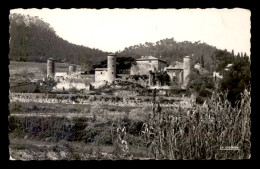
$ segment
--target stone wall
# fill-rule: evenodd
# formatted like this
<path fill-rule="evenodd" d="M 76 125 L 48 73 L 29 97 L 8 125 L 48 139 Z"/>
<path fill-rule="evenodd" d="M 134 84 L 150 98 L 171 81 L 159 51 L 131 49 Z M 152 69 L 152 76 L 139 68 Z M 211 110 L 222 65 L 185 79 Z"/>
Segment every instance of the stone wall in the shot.
<path fill-rule="evenodd" d="M 89 86 L 86 86 L 85 83 L 68 83 L 64 82 L 66 83 L 56 83 L 58 84 L 54 87 L 54 91 L 62 91 L 64 88 L 64 90 L 68 90 L 72 88 L 76 88 L 78 90 L 89 90 Z"/>
<path fill-rule="evenodd" d="M 105 71 L 95 71 L 95 82 L 106 81 L 107 81 L 107 71 L 103 70 Z"/>
<path fill-rule="evenodd" d="M 182 85 L 183 81 L 183 70 L 179 69 L 174 69 L 176 70 L 167 70 L 167 73 L 170 77 L 172 85 L 173 84 L 175 84 Z"/>
<path fill-rule="evenodd" d="M 158 60 L 151 60 L 151 62 L 149 61 L 137 61 L 136 65 L 134 65 L 131 67 L 130 74 L 133 75 L 149 75 L 149 71 L 152 70 L 150 71 L 158 70 Z"/>
<path fill-rule="evenodd" d="M 181 86 L 185 89 L 186 88 L 190 78 L 190 76 L 189 78 L 191 66 L 190 63 L 190 58 L 189 56 L 185 56 L 183 60 L 183 86 Z"/>
<path fill-rule="evenodd" d="M 149 75 L 149 71 L 151 70 L 152 71 L 159 70 L 163 70 L 167 65 L 166 63 L 158 60 L 148 60 L 146 61 L 137 61 L 136 64 L 131 67 L 130 74 L 133 75 Z"/>
<path fill-rule="evenodd" d="M 46 103 L 50 103 L 77 104 L 83 104 L 100 105 L 117 106 L 124 107 L 126 106 L 135 107 L 152 106 L 153 104 L 152 95 L 151 97 L 145 96 L 134 96 L 124 97 L 109 95 L 84 95 L 62 94 L 40 94 L 10 93 L 10 102 L 31 102 Z M 187 98 L 181 97 L 158 97 L 157 100 L 161 100 L 160 106 L 164 107 L 177 107 L 181 104 L 187 104 Z"/>

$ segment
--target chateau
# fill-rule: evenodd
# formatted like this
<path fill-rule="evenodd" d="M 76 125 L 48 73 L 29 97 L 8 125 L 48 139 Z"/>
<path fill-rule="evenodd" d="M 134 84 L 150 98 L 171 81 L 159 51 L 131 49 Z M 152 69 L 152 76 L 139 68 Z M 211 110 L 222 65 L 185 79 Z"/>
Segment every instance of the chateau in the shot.
<path fill-rule="evenodd" d="M 187 85 L 189 81 L 190 67 L 190 57 L 186 55 L 183 59 L 183 63 L 179 62 L 174 66 L 173 65 L 167 66 L 167 62 L 161 59 L 151 56 L 142 56 L 141 58 L 137 59 L 135 64 L 132 64 L 130 71 L 130 74 L 126 75 L 124 75 L 123 79 L 129 79 L 131 75 L 132 76 L 136 75 L 141 76 L 145 75 L 149 77 L 146 82 L 142 84 L 146 84 L 151 87 L 158 86 L 158 87 L 162 87 L 164 86 L 160 83 L 159 76 L 160 73 L 166 72 L 170 78 L 170 84 L 174 83 L 179 85 L 178 86 L 182 89 L 186 89 Z M 98 87 L 108 83 L 111 83 L 117 79 L 116 68 L 116 55 L 114 54 L 110 54 L 107 58 L 107 68 L 96 68 L 95 71 L 95 83 L 91 84 L 95 87 L 98 88 Z"/>

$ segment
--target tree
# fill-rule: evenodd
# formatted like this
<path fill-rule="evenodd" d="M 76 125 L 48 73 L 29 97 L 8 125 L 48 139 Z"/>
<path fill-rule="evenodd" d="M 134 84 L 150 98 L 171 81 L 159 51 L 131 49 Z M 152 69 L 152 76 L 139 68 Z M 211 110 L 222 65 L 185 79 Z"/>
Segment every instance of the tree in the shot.
<path fill-rule="evenodd" d="M 242 92 L 246 89 L 250 89 L 250 75 L 251 77 L 250 68 L 250 62 L 249 57 L 238 57 L 237 59 L 232 66 L 229 71 L 225 72 L 222 80 L 220 83 L 220 91 L 228 90 L 228 100 L 234 105 L 237 100 L 240 100 L 241 97 L 240 94 Z"/>
<path fill-rule="evenodd" d="M 232 62 L 236 61 L 235 60 L 235 56 L 234 51 L 233 49 L 231 53 L 232 57 Z"/>
<path fill-rule="evenodd" d="M 57 82 L 55 80 L 51 78 L 47 78 L 46 81 L 40 81 L 42 80 L 37 81 L 36 86 L 36 92 L 45 93 L 50 93 L 57 84 Z M 42 85 L 40 84 L 41 82 L 42 84 Z"/>
<path fill-rule="evenodd" d="M 188 90 L 188 93 L 196 93 L 198 97 L 208 97 L 212 94 L 208 91 L 212 90 L 216 89 L 215 88 L 213 80 L 213 77 L 207 74 L 201 75 L 197 69 L 193 68 L 191 71 L 190 76 L 190 80 L 187 86 Z"/>
<path fill-rule="evenodd" d="M 201 67 L 204 68 L 204 57 L 202 53 L 201 58 Z"/>
<path fill-rule="evenodd" d="M 165 70 L 162 75 L 163 77 L 163 84 L 168 85 L 169 87 L 170 83 L 170 77 Z"/>
<path fill-rule="evenodd" d="M 239 52 L 238 51 L 237 58 L 240 58 L 241 57 Z"/>
<path fill-rule="evenodd" d="M 47 23 L 36 17 L 26 16 L 19 14 L 14 13 L 10 15 L 9 19 L 10 21 L 10 30 L 9 28 L 10 35 L 10 49 L 9 56 L 10 60 L 19 61 L 45 62 L 48 58 L 52 57 L 58 61 L 65 61 L 76 64 L 90 64 L 99 63 L 108 53 L 102 51 L 98 49 L 93 49 L 86 47 L 70 43 L 57 35 L 52 27 Z M 86 62 L 90 58 L 90 63 Z"/>
<path fill-rule="evenodd" d="M 227 65 L 233 62 L 232 54 L 226 51 L 221 50 L 217 50 L 215 53 L 216 65 L 216 71 L 219 72 L 223 73 L 223 72 Z"/>

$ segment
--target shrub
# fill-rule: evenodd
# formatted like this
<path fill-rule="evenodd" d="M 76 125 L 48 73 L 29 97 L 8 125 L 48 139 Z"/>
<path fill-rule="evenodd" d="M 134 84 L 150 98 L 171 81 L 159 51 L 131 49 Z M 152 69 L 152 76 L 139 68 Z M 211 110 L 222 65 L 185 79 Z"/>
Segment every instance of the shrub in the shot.
<path fill-rule="evenodd" d="M 112 141 L 112 137 L 110 128 L 105 129 L 107 130 L 101 132 L 97 135 L 96 135 L 94 139 L 95 141 L 95 143 L 100 144 L 110 145 L 113 144 Z"/>

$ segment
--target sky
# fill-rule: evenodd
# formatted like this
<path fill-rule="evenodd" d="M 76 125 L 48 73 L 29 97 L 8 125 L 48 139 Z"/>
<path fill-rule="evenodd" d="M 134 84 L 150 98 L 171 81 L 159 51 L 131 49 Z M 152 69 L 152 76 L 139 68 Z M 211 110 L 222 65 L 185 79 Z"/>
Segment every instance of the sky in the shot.
<path fill-rule="evenodd" d="M 33 16 L 37 16 L 44 21 L 49 23 L 54 29 L 57 35 L 72 43 L 102 50 L 108 52 L 122 51 L 124 48 L 142 43 L 149 42 L 155 43 L 157 41 L 168 38 L 174 38 L 177 42 L 186 41 L 196 42 L 197 41 L 204 42 L 210 45 L 215 46 L 220 49 L 226 49 L 231 52 L 233 49 L 236 55 L 238 51 L 245 53 L 250 56 L 250 40 L 251 36 L 250 32 L 251 26 L 250 17 L 252 13 L 248 10 L 239 8 L 231 9 L 158 9 L 154 10 L 150 9 L 103 9 L 99 10 L 93 9 L 50 9 L 45 8 L 41 9 L 13 9 L 9 13 L 19 13 Z"/>

